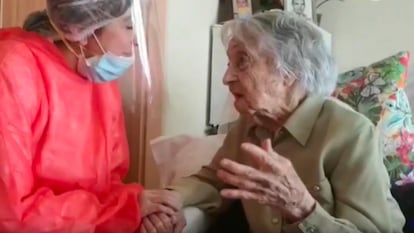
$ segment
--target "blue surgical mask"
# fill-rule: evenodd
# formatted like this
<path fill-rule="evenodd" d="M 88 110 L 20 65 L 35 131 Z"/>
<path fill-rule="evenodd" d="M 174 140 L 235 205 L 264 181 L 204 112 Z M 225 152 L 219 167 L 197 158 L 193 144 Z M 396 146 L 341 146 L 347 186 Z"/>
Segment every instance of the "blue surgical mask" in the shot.
<path fill-rule="evenodd" d="M 93 82 L 99 83 L 103 83 L 112 81 L 117 79 L 123 75 L 133 65 L 134 61 L 134 57 L 117 56 L 107 51 L 104 55 L 100 56 L 96 56 L 89 58 L 85 59 L 85 58 L 79 60 L 78 67 L 78 72 Z"/>

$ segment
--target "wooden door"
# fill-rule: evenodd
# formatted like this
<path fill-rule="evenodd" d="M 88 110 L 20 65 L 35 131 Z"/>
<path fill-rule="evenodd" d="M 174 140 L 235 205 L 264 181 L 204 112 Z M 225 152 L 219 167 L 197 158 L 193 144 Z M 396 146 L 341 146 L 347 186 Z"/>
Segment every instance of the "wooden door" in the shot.
<path fill-rule="evenodd" d="M 46 4 L 46 0 L 0 0 L 1 10 L 1 19 L 0 24 L 2 28 L 10 27 L 21 26 L 28 15 L 34 11 L 41 10 L 45 9 Z"/>
<path fill-rule="evenodd" d="M 138 182 L 145 185 L 146 188 L 159 188 L 159 173 L 158 168 L 155 163 L 149 145 L 151 140 L 162 134 L 163 111 L 163 81 L 164 73 L 163 68 L 164 60 L 165 30 L 166 0 L 151 0 L 151 4 L 149 8 L 149 22 L 150 26 L 146 29 L 148 46 L 149 61 L 151 74 L 150 83 L 146 80 L 144 76 L 135 74 L 124 77 L 121 81 L 121 88 L 123 93 L 124 103 L 124 111 L 126 120 L 128 139 L 130 144 L 131 160 L 131 167 L 127 178 L 127 182 Z"/>
<path fill-rule="evenodd" d="M 4 4 L 3 0 L 0 0 L 0 28 L 4 27 L 3 26 L 3 4 Z"/>

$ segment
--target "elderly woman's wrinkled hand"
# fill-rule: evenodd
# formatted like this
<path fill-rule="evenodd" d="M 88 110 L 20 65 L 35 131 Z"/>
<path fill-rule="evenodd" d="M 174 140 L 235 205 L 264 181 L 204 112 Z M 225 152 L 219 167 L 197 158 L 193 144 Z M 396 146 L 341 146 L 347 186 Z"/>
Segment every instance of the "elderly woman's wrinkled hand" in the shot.
<path fill-rule="evenodd" d="M 173 233 L 173 227 L 175 223 L 176 220 L 174 216 L 170 216 L 164 213 L 156 213 L 148 216 L 142 219 L 142 221 L 139 232 L 142 233 Z"/>
<path fill-rule="evenodd" d="M 165 190 L 144 190 L 141 196 L 141 212 L 142 222 L 139 231 L 141 233 L 181 233 L 186 225 L 186 220 L 184 216 L 182 199 L 179 194 L 173 191 Z"/>
<path fill-rule="evenodd" d="M 226 198 L 235 199 L 253 200 L 265 205 L 272 206 L 280 210 L 287 221 L 294 222 L 302 220 L 312 212 L 315 206 L 316 201 L 311 195 L 297 174 L 290 161 L 276 153 L 272 148 L 270 140 L 267 140 L 263 143 L 262 148 L 250 143 L 246 143 L 242 144 L 242 149 L 253 161 L 254 167 L 247 166 L 227 159 L 222 160 L 220 164 L 222 168 L 217 173 L 218 177 L 224 182 L 235 187 L 237 189 L 228 189 L 222 190 L 221 195 Z"/>
<path fill-rule="evenodd" d="M 160 212 L 168 214 L 173 215 L 182 208 L 182 202 L 178 194 L 174 192 L 166 190 L 145 190 L 141 193 L 139 202 L 141 211 L 141 217 L 145 217 L 154 213 Z"/>
<path fill-rule="evenodd" d="M 139 233 L 182 233 L 186 225 L 186 221 L 183 210 L 179 210 L 175 215 L 168 215 L 164 213 L 156 213 L 143 218 L 139 231 Z"/>
<path fill-rule="evenodd" d="M 152 214 L 142 219 L 142 222 L 138 233 L 182 233 L 186 225 L 186 221 L 183 210 L 180 210 L 173 215 L 169 215 L 164 213 L 158 213 Z"/>

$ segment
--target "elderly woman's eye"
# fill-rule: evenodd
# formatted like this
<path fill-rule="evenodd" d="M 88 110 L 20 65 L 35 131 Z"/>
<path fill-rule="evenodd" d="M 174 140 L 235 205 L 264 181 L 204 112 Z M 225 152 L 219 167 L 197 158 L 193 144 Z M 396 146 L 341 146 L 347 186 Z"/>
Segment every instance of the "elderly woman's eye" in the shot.
<path fill-rule="evenodd" d="M 249 59 L 247 55 L 242 55 L 244 56 L 241 56 L 237 64 L 238 69 L 240 70 L 244 70 L 248 68 L 249 64 Z"/>

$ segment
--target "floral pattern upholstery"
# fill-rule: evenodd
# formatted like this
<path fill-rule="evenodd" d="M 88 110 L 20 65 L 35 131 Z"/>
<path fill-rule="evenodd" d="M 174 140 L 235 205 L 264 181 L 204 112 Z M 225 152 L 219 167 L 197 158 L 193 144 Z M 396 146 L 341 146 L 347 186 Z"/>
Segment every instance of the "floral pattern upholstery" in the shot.
<path fill-rule="evenodd" d="M 379 135 L 379 145 L 384 157 L 384 161 L 390 175 L 391 181 L 394 185 L 403 185 L 407 183 L 414 183 L 413 166 L 414 168 L 414 128 L 412 122 L 412 114 L 407 96 L 404 90 L 406 83 L 408 71 L 408 65 L 410 58 L 410 52 L 402 52 L 365 67 L 360 67 L 344 73 L 340 75 L 337 87 L 334 96 L 346 103 L 370 119 L 377 127 Z"/>

